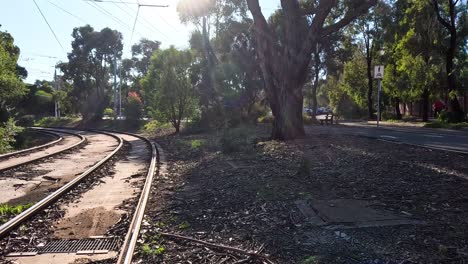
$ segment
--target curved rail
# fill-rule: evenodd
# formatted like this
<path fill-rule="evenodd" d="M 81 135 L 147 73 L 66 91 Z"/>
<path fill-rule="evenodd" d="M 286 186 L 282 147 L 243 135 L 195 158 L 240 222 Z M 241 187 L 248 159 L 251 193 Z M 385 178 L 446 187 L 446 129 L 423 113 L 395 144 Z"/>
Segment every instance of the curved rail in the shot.
<path fill-rule="evenodd" d="M 95 171 L 99 168 L 106 162 L 110 159 L 122 148 L 123 144 L 123 139 L 115 135 L 105 132 L 98 132 L 104 134 L 105 134 L 114 138 L 118 140 L 119 144 L 114 150 L 103 159 L 75 178 L 71 181 L 43 199 L 35 204 L 31 207 L 15 217 L 1 226 L 0 227 L 0 239 L 7 235 L 10 231 L 34 215 L 38 213 L 44 208 L 64 195 L 70 190 L 74 187 L 90 174 Z"/>
<path fill-rule="evenodd" d="M 80 138 L 80 141 L 72 145 L 58 151 L 42 156 L 32 159 L 26 161 L 21 163 L 15 164 L 11 166 L 0 168 L 0 172 L 1 172 L 15 168 L 29 164 L 39 160 L 51 157 L 69 150 L 79 146 L 85 143 L 86 142 L 86 138 L 84 136 L 77 134 L 69 132 L 63 131 L 58 131 L 51 129 L 37 128 L 33 128 L 35 129 L 48 132 L 53 131 L 72 135 L 77 137 Z"/>
<path fill-rule="evenodd" d="M 150 145 L 152 150 L 152 154 L 150 166 L 147 175 L 145 183 L 131 223 L 120 252 L 117 264 L 131 264 L 138 238 L 141 226 L 146 208 L 147 202 L 151 191 L 151 187 L 156 169 L 156 165 L 160 162 L 160 152 L 156 145 L 147 139 L 138 135 L 128 133 L 124 133 L 141 139 Z"/>
<path fill-rule="evenodd" d="M 58 139 L 51 141 L 42 145 L 37 146 L 21 150 L 13 152 L 0 155 L 0 159 L 4 159 L 7 158 L 21 154 L 44 148 L 50 146 L 54 145 L 62 141 L 63 139 L 63 137 L 51 131 L 41 131 L 39 130 L 35 132 L 37 132 L 51 135 L 55 137 L 58 137 Z M 31 129 L 35 130 L 37 129 L 33 128 Z"/>

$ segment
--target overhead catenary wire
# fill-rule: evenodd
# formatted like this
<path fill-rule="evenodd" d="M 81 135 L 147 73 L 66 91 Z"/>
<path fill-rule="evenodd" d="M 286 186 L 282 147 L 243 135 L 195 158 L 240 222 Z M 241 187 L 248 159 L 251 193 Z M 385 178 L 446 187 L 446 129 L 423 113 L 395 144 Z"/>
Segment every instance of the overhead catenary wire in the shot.
<path fill-rule="evenodd" d="M 149 25 L 142 22 L 141 19 L 145 20 L 143 19 L 145 18 L 141 15 L 140 14 L 139 18 L 142 18 L 137 21 L 137 23 L 138 23 L 145 27 L 147 29 L 157 34 L 159 34 L 163 35 L 163 33 L 156 28 L 150 24 Z M 131 14 L 126 10 L 117 4 L 113 3 L 113 4 L 123 12 L 128 15 L 128 16 L 133 18 L 133 15 Z M 126 2 L 122 2 L 120 3 L 124 3 Z M 131 7 L 127 5 L 129 8 Z"/>
<path fill-rule="evenodd" d="M 133 38 L 134 33 L 136 26 L 136 24 L 137 22 L 140 9 L 140 5 L 138 5 L 138 7 L 134 22 L 132 31 L 130 41 L 130 45 L 131 45 Z"/>
<path fill-rule="evenodd" d="M 141 16 L 142 21 L 146 22 L 148 26 L 149 25 L 152 28 L 157 32 L 163 36 L 166 40 L 171 41 L 171 39 L 165 34 L 157 28 L 150 22 L 145 19 L 144 16 Z M 127 3 L 121 0 L 119 0 L 120 2 L 124 4 L 130 9 L 132 9 Z M 144 25 L 143 22 L 139 22 L 143 25 Z"/>
<path fill-rule="evenodd" d="M 49 23 L 39 6 L 36 1 L 37 0 L 33 0 L 33 1 L 41 15 L 44 20 L 48 26 L 54 37 L 57 42 L 61 48 L 63 52 L 66 52 L 63 46 L 59 40 L 57 36 Z"/>
<path fill-rule="evenodd" d="M 76 15 L 68 11 L 62 7 L 61 7 L 55 3 L 54 3 L 50 1 L 47 1 L 51 4 L 60 10 L 68 14 L 78 20 L 86 24 L 87 22 L 83 19 Z"/>

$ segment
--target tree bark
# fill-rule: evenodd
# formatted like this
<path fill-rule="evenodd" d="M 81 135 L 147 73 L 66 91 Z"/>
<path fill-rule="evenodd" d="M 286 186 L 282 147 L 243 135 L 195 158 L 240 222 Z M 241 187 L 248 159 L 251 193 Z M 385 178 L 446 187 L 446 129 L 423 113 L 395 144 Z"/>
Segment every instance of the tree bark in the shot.
<path fill-rule="evenodd" d="M 447 87 L 447 94 L 449 103 L 448 106 L 448 111 L 454 114 L 453 115 L 454 121 L 462 121 L 463 117 L 463 112 L 457 97 L 450 94 L 456 90 L 456 77 L 454 71 L 454 65 L 453 61 L 456 55 L 457 50 L 457 36 L 456 13 L 456 4 L 460 1 L 454 0 L 448 0 L 449 10 L 448 18 L 449 16 L 449 21 L 447 21 L 441 16 L 440 11 L 439 5 L 437 0 L 433 0 L 433 2 L 438 21 L 446 28 L 450 35 L 450 39 L 449 46 L 446 52 L 446 61 Z"/>
<path fill-rule="evenodd" d="M 372 6 L 376 4 L 378 0 L 361 0 L 363 3 L 349 10 L 336 22 L 325 25 L 325 22 L 333 8 L 338 5 L 338 1 L 320 0 L 314 8 L 310 10 L 313 14 L 313 20 L 308 24 L 298 0 L 281 0 L 281 4 L 284 14 L 284 24 L 285 32 L 284 41 L 280 41 L 278 37 L 270 27 L 261 10 L 259 0 L 246 0 L 254 21 L 253 28 L 256 44 L 256 49 L 266 86 L 266 92 L 275 120 L 273 125 L 272 138 L 282 140 L 287 140 L 305 136 L 302 114 L 303 102 L 302 88 L 306 81 L 312 53 L 319 39 L 339 30 L 364 13 Z M 305 31 L 303 25 L 307 25 Z"/>
<path fill-rule="evenodd" d="M 312 86 L 312 91 L 311 95 L 312 101 L 312 115 L 313 119 L 316 119 L 318 105 L 317 104 L 317 90 L 319 81 L 320 67 L 321 63 L 320 58 L 320 46 L 318 43 L 315 51 L 314 54 L 314 63 L 315 61 L 314 70 L 314 80 Z"/>
<path fill-rule="evenodd" d="M 421 98 L 422 102 L 422 118 L 423 122 L 427 122 L 429 117 L 429 92 L 428 88 L 424 88 L 424 90 Z"/>
<path fill-rule="evenodd" d="M 396 118 L 397 120 L 401 120 L 402 118 L 402 114 L 400 108 L 400 98 L 398 97 L 396 98 L 395 99 L 395 108 Z"/>
<path fill-rule="evenodd" d="M 370 37 L 366 39 L 366 55 L 367 69 L 368 89 L 367 97 L 368 101 L 368 117 L 370 120 L 374 119 L 373 97 L 373 86 L 372 65 L 372 47 L 370 41 Z"/>
<path fill-rule="evenodd" d="M 295 92 L 291 93 L 288 92 L 290 86 L 286 84 L 278 89 L 281 93 L 276 95 L 277 99 L 276 101 L 277 105 L 272 106 L 272 111 L 275 118 L 273 124 L 272 138 L 280 140 L 287 140 L 304 137 L 305 133 L 303 125 L 303 118 L 302 114 L 303 108 L 303 97 L 301 91 L 303 85 L 296 84 Z"/>

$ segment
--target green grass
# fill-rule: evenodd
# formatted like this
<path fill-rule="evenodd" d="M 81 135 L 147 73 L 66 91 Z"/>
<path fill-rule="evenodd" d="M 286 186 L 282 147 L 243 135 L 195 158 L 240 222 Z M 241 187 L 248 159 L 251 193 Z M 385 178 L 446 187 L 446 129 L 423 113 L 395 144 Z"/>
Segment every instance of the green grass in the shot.
<path fill-rule="evenodd" d="M 60 118 L 50 117 L 45 117 L 39 120 L 37 120 L 34 124 L 35 126 L 44 127 L 73 127 L 80 122 L 81 122 L 81 118 L 77 117 L 64 117 Z"/>
<path fill-rule="evenodd" d="M 155 247 L 157 248 L 153 248 L 148 244 L 143 244 L 142 247 L 142 252 L 144 255 L 151 256 L 157 256 L 161 255 L 165 252 L 165 248 L 161 246 Z"/>
<path fill-rule="evenodd" d="M 0 204 L 0 216 L 14 216 L 19 214 L 31 207 L 34 204 L 30 203 L 28 204 L 12 206 L 11 206 L 7 204 Z"/>
<path fill-rule="evenodd" d="M 191 149 L 199 149 L 203 146 L 204 142 L 203 140 L 195 139 L 197 140 L 192 140 L 191 143 Z"/>
<path fill-rule="evenodd" d="M 468 128 L 468 122 L 456 123 L 450 123 L 437 121 L 435 122 L 429 123 L 425 125 L 424 126 L 424 127 L 429 128 L 441 128 L 458 130 L 464 128 Z"/>

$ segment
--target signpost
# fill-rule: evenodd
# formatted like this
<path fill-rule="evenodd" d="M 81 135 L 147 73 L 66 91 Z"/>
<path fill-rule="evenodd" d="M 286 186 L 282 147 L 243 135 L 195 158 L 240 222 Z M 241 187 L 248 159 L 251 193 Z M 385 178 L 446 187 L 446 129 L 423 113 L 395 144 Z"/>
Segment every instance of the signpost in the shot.
<path fill-rule="evenodd" d="M 381 91 L 382 87 L 381 82 L 384 76 L 384 66 L 382 65 L 376 65 L 374 69 L 374 79 L 377 79 L 378 81 L 378 106 L 377 123 L 377 127 L 379 127 L 381 113 L 380 106 L 381 102 L 380 98 L 381 96 Z"/>

